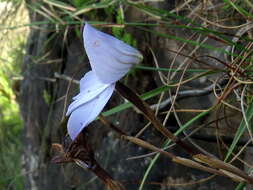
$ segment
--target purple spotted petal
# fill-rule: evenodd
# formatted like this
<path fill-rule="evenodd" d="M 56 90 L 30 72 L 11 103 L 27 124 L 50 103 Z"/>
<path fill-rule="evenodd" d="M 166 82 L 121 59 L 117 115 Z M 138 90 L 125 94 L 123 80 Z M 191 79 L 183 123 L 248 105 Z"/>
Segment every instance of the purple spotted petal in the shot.
<path fill-rule="evenodd" d="M 69 115 L 76 109 L 87 102 L 91 100 L 101 93 L 103 91 L 109 86 L 109 84 L 105 84 L 100 82 L 97 78 L 93 71 L 89 71 L 89 72 L 85 74 L 85 75 L 80 81 L 80 93 L 74 97 L 73 98 L 74 102 L 72 102 L 69 106 L 66 114 L 67 116 Z"/>
<path fill-rule="evenodd" d="M 112 36 L 97 30 L 90 25 L 86 23 L 84 29 L 83 33 L 84 45 L 87 55 L 91 64 L 92 69 L 96 74 L 99 79 L 104 83 L 113 83 L 117 81 L 123 77 L 129 70 L 133 64 L 137 64 L 142 60 L 142 56 L 140 52 L 134 48 Z"/>
<path fill-rule="evenodd" d="M 91 100 L 83 104 L 74 110 L 71 114 L 69 118 L 67 126 L 68 132 L 72 140 L 74 140 L 82 130 L 84 128 L 93 121 L 97 117 L 104 107 L 109 100 L 114 90 L 115 86 L 115 84 L 111 84 L 103 91 L 97 96 Z"/>

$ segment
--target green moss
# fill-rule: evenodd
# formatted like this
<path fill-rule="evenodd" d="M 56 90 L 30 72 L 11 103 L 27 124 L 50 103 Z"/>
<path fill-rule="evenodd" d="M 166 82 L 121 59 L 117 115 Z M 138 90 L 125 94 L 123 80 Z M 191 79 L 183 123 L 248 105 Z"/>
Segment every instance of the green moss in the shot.
<path fill-rule="evenodd" d="M 137 42 L 136 41 L 132 35 L 128 32 L 124 29 L 126 28 L 117 27 L 113 27 L 112 30 L 113 35 L 117 38 L 122 40 L 123 41 L 128 44 L 136 47 Z M 122 8 L 120 7 L 119 7 L 116 12 L 116 23 L 120 25 L 121 24 L 125 23 L 124 18 L 124 13 Z"/>

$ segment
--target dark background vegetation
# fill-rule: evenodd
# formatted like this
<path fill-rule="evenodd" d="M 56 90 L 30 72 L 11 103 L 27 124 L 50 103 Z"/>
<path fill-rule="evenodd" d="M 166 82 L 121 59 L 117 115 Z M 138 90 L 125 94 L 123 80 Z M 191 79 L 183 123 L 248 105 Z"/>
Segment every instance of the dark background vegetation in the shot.
<path fill-rule="evenodd" d="M 47 0 L 41 1 L 25 0 L 0 1 L 3 6 L 1 15 L 0 92 L 0 189 L 81 189 L 105 189 L 102 183 L 91 173 L 80 168 L 75 164 L 58 165 L 50 163 L 54 153 L 50 150 L 52 143 L 61 143 L 66 131 L 60 124 L 65 115 L 66 107 L 71 101 L 71 97 L 77 93 L 79 87 L 74 82 L 69 86 L 71 77 L 78 80 L 91 68 L 83 47 L 81 30 L 85 19 L 101 30 L 111 34 L 140 50 L 144 57 L 143 62 L 132 69 L 122 82 L 143 96 L 149 104 L 153 106 L 158 117 L 168 129 L 174 132 L 185 127 L 180 137 L 190 136 L 189 141 L 225 161 L 232 163 L 250 174 L 252 163 L 252 126 L 253 106 L 252 87 L 253 3 L 249 0 L 213 0 L 209 1 L 199 0 L 186 1 L 160 0 L 139 1 L 121 0 L 80 0 L 66 1 Z M 208 190 L 253 189 L 250 185 L 235 182 L 225 177 L 220 177 L 173 163 L 163 156 L 153 155 L 140 156 L 150 153 L 150 151 L 118 138 L 116 134 L 99 121 L 95 121 L 87 128 L 91 145 L 99 162 L 111 175 L 128 189 L 151 190 L 182 190 Z M 127 104 L 118 94 L 114 94 L 104 111 L 110 121 L 130 135 L 139 137 L 159 147 L 163 147 L 166 139 L 151 127 L 146 119 L 135 109 Z M 177 146 L 171 146 L 168 151 L 184 157 L 189 156 Z M 160 109 L 159 104 L 163 103 L 170 98 L 171 102 Z M 186 125 L 191 121 L 192 125 Z"/>

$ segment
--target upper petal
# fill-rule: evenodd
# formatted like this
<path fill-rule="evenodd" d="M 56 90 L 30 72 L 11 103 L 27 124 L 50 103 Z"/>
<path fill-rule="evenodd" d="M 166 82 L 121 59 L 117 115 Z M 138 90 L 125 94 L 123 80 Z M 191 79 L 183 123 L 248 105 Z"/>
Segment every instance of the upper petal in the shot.
<path fill-rule="evenodd" d="M 72 102 L 69 106 L 66 114 L 67 116 L 77 108 L 83 104 L 89 101 L 94 98 L 98 95 L 105 89 L 109 86 L 109 84 L 105 84 L 100 82 L 96 76 L 93 71 L 88 71 L 80 81 L 80 93 L 74 97 L 73 98 L 74 102 Z"/>
<path fill-rule="evenodd" d="M 70 116 L 68 122 L 67 126 L 68 132 L 72 140 L 74 140 L 82 130 L 85 127 L 93 121 L 97 117 L 104 107 L 109 100 L 112 94 L 115 87 L 115 84 L 110 84 L 106 89 L 93 99 L 83 104 L 73 111 Z"/>
<path fill-rule="evenodd" d="M 92 70 L 94 70 L 97 76 L 102 82 L 107 83 L 111 83 L 115 82 L 124 76 L 129 70 L 133 64 L 137 64 L 142 60 L 142 56 L 140 52 L 134 48 L 112 36 L 97 30 L 90 25 L 86 23 L 84 29 L 83 33 L 84 45 L 87 55 L 91 64 Z"/>

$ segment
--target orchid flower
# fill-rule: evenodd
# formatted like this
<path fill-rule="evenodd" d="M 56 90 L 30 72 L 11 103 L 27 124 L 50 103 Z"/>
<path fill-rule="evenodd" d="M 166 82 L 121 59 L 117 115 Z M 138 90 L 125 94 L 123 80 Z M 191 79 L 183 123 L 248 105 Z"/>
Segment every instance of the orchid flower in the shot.
<path fill-rule="evenodd" d="M 97 30 L 90 25 L 86 23 L 83 32 L 84 45 L 92 70 L 86 73 L 80 81 L 80 93 L 73 98 L 74 101 L 69 105 L 66 115 L 70 115 L 67 126 L 70 137 L 74 140 L 83 129 L 93 121 L 94 121 L 109 100 L 115 88 L 115 83 L 123 77 L 129 70 L 133 64 L 138 64 L 142 59 L 141 53 L 137 50 L 112 36 Z"/>

